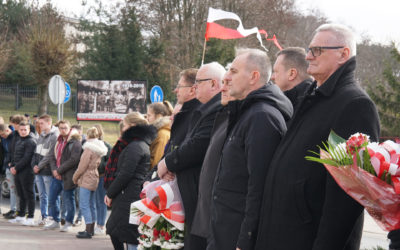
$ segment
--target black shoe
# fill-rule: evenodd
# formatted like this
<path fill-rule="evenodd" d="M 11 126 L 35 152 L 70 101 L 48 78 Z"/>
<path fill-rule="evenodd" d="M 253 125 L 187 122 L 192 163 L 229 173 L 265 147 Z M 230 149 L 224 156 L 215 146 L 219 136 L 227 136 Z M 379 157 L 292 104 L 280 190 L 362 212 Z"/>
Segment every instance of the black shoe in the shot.
<path fill-rule="evenodd" d="M 17 215 L 17 213 L 15 211 L 11 210 L 7 213 L 2 215 L 5 217 L 3 218 L 10 219 L 15 219 Z"/>
<path fill-rule="evenodd" d="M 65 225 L 65 219 L 62 218 L 61 221 L 61 225 Z"/>
<path fill-rule="evenodd" d="M 92 238 L 92 234 L 88 232 L 86 230 L 82 232 L 80 232 L 75 236 L 78 238 L 86 239 L 90 239 Z"/>
<path fill-rule="evenodd" d="M 7 217 L 8 216 L 12 213 L 16 213 L 14 212 L 16 211 L 10 210 L 8 212 L 3 214 L 3 217 Z"/>
<path fill-rule="evenodd" d="M 78 232 L 77 236 L 78 235 L 83 235 L 89 232 L 85 231 L 87 230 Z M 94 236 L 94 233 L 88 233 L 92 236 Z"/>

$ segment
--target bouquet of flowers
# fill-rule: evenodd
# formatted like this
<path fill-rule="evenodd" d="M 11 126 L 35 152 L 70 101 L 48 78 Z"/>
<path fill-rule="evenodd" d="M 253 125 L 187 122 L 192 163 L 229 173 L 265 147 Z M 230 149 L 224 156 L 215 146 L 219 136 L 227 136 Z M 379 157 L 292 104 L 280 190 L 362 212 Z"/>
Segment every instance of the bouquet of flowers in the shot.
<path fill-rule="evenodd" d="M 384 230 L 391 231 L 400 228 L 400 145 L 391 141 L 386 141 L 380 144 L 374 142 L 370 142 L 367 135 L 359 133 L 353 135 L 347 140 L 343 139 L 331 130 L 328 140 L 320 149 L 320 153 L 310 152 L 317 156 L 305 156 L 307 160 L 322 163 L 338 184 L 344 191 L 363 206 L 377 223 Z"/>
<path fill-rule="evenodd" d="M 144 187 L 141 193 L 141 197 L 142 199 L 131 204 L 130 223 L 133 224 L 139 225 L 138 230 L 141 235 L 139 238 L 139 244 L 138 249 L 147 249 L 151 250 L 160 249 L 179 249 L 183 247 L 184 235 L 184 212 L 180 194 L 175 177 L 175 181 L 167 182 L 161 180 L 152 182 Z"/>

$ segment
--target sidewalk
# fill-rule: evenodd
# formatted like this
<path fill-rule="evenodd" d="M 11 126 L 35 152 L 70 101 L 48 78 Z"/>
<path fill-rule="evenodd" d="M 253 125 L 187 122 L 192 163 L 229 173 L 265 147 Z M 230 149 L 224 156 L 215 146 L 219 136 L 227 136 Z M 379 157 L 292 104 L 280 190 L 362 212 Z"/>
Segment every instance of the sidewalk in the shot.
<path fill-rule="evenodd" d="M 1 249 L 14 250 L 23 250 L 27 249 L 34 250 L 54 250 L 61 250 L 100 249 L 113 249 L 111 242 L 108 236 L 104 235 L 96 235 L 91 239 L 76 239 L 75 234 L 79 231 L 84 231 L 84 225 L 77 227 L 72 227 L 71 232 L 65 233 L 57 231 L 48 231 L 38 227 L 28 227 L 16 224 L 11 224 L 0 215 L 0 243 Z M 378 246 L 387 249 L 389 244 L 387 237 L 387 232 L 381 230 L 372 218 L 365 211 L 364 229 L 361 244 L 361 250 L 371 250 Z M 3 213 L 8 211 L 7 201 L 3 202 L 0 207 Z M 40 213 L 40 209 L 37 207 L 35 211 L 35 220 L 39 219 Z"/>
<path fill-rule="evenodd" d="M 77 239 L 75 236 L 78 231 L 83 231 L 85 228 L 84 224 L 75 228 L 74 226 L 70 232 L 61 232 L 58 230 L 45 230 L 40 227 L 29 227 L 18 224 L 11 224 L 0 214 L 0 249 L 15 250 L 27 250 L 25 249 L 34 250 L 67 250 L 94 249 L 98 250 L 113 249 L 109 236 L 103 235 L 96 235 L 91 239 Z M 35 220 L 38 220 L 40 216 L 40 209 L 37 207 L 35 211 Z M 1 210 L 3 213 L 7 212 L 9 207 L 4 204 L 1 204 Z"/>
<path fill-rule="evenodd" d="M 371 250 L 375 247 L 379 246 L 385 249 L 388 249 L 389 242 L 387 238 L 387 236 L 388 232 L 382 230 L 365 210 L 364 215 L 364 226 L 362 239 L 361 244 L 361 248 L 359 248 L 363 250 L 366 249 Z"/>

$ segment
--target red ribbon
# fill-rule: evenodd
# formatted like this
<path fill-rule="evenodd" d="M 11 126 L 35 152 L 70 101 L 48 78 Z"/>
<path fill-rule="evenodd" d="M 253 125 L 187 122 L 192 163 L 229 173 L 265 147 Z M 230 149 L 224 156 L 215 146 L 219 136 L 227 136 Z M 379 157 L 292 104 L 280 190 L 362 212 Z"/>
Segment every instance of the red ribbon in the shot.
<path fill-rule="evenodd" d="M 175 213 L 174 212 L 183 210 L 182 209 L 182 207 L 178 204 L 180 206 L 172 206 L 168 209 L 161 209 L 161 210 L 155 205 L 153 201 L 148 201 L 148 199 L 141 199 L 142 203 L 148 208 L 150 209 L 154 212 L 158 214 L 162 214 L 167 218 L 174 221 L 181 223 L 184 223 L 185 219 L 184 215 L 179 214 Z M 150 219 L 151 217 L 149 216 L 145 215 L 140 219 L 143 223 L 147 223 Z M 160 196 L 160 204 L 162 199 Z M 150 218 L 146 218 L 149 217 L 150 217 Z"/>

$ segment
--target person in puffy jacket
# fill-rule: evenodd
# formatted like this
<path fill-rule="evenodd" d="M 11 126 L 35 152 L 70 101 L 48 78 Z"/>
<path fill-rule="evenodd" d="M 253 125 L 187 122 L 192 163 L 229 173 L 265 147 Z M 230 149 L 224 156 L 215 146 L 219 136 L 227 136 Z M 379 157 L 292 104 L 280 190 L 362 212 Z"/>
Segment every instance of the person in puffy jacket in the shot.
<path fill-rule="evenodd" d="M 102 157 L 107 154 L 107 148 L 102 141 L 98 140 L 99 133 L 96 127 L 93 127 L 87 130 L 87 136 L 88 138 L 86 142 L 83 146 L 83 152 L 77 169 L 73 176 L 73 182 L 79 186 L 80 198 L 80 208 L 86 224 L 86 230 L 77 234 L 76 238 L 91 238 L 94 233 L 94 226 L 96 218 L 95 203 L 95 191 L 97 188 L 99 180 L 99 174 L 98 169 Z"/>
<path fill-rule="evenodd" d="M 110 236 L 115 250 L 124 249 L 124 243 L 128 243 L 128 249 L 134 249 L 138 243 L 139 234 L 137 225 L 129 224 L 130 207 L 131 203 L 140 199 L 140 193 L 147 174 L 150 168 L 150 153 L 149 146 L 156 136 L 156 130 L 154 126 L 149 125 L 146 119 L 139 112 L 134 112 L 125 116 L 123 120 L 123 133 L 114 146 L 111 152 L 109 161 L 106 167 L 104 181 L 107 192 L 104 200 L 108 207 L 112 207 L 111 213 L 106 225 L 106 231 Z"/>
<path fill-rule="evenodd" d="M 34 185 L 34 174 L 30 164 L 36 147 L 36 142 L 32 137 L 30 133 L 30 128 L 28 122 L 20 122 L 19 125 L 18 131 L 20 138 L 15 144 L 12 160 L 10 166 L 10 171 L 15 177 L 15 181 L 17 192 L 20 198 L 20 207 L 18 212 L 18 216 L 11 222 L 18 222 L 24 225 L 31 226 L 35 226 L 34 217 L 35 206 Z M 28 208 L 28 215 L 25 220 L 25 213 L 26 205 Z"/>

